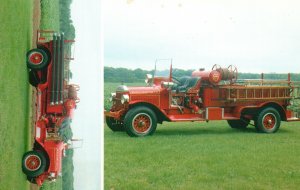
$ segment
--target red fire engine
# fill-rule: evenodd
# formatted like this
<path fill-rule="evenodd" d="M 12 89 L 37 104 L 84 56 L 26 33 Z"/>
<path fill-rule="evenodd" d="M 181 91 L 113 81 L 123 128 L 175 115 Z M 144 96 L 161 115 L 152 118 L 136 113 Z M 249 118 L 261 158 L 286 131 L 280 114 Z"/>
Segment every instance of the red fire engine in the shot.
<path fill-rule="evenodd" d="M 120 131 L 125 130 L 129 136 L 144 136 L 153 134 L 156 129 L 157 123 L 162 123 L 163 121 L 174 122 L 195 121 L 226 120 L 231 128 L 246 128 L 253 119 L 254 125 L 258 132 L 269 133 L 274 133 L 279 129 L 281 121 L 299 121 L 298 113 L 288 109 L 294 99 L 300 97 L 299 88 L 299 82 L 292 81 L 289 74 L 287 80 L 267 80 L 263 78 L 255 80 L 237 80 L 238 75 L 237 68 L 231 65 L 225 69 L 215 64 L 209 72 L 202 69 L 193 72 L 192 76 L 175 79 L 172 74 L 172 65 L 168 76 L 150 75 L 149 73 L 146 80 L 148 87 L 129 87 L 122 85 L 117 88 L 115 93 L 111 93 L 111 100 L 113 104 L 109 111 L 105 111 L 106 121 L 109 128 L 114 131 Z"/>
<path fill-rule="evenodd" d="M 77 96 L 77 92 L 80 86 L 69 84 L 69 67 L 71 46 L 74 40 L 64 40 L 64 33 L 58 33 L 51 31 L 38 31 L 37 36 L 37 48 L 28 51 L 26 58 L 27 66 L 29 70 L 29 81 L 36 89 L 36 119 L 34 129 L 34 141 L 33 150 L 25 153 L 22 160 L 22 171 L 26 174 L 28 181 L 41 185 L 46 179 L 50 180 L 54 180 L 61 174 L 62 164 L 62 158 L 68 146 L 63 140 L 61 135 L 63 130 L 69 127 L 76 104 L 80 101 Z"/>

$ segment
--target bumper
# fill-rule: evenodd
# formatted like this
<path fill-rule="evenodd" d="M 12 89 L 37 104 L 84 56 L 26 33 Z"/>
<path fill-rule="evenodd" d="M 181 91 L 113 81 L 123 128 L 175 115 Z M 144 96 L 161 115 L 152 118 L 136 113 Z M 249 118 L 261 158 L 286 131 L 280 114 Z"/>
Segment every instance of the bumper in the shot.
<path fill-rule="evenodd" d="M 117 120 L 120 120 L 122 115 L 124 112 L 123 108 L 122 110 L 116 111 L 114 112 L 110 111 L 106 111 L 105 109 L 104 113 L 105 117 L 111 117 Z"/>

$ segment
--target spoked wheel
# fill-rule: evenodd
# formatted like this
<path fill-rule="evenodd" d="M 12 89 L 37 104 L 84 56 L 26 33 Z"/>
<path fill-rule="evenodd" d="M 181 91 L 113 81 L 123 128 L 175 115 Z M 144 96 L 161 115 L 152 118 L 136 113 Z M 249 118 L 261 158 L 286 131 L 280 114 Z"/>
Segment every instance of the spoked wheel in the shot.
<path fill-rule="evenodd" d="M 144 136 L 151 135 L 155 132 L 157 124 L 157 119 L 155 114 L 152 110 L 147 107 L 141 106 L 133 108 L 129 111 L 128 111 L 126 115 L 124 120 L 125 128 L 126 131 L 129 136 Z"/>
<path fill-rule="evenodd" d="M 280 126 L 281 120 L 280 116 L 277 110 L 273 108 L 269 107 L 263 109 L 258 115 L 255 121 L 255 126 L 257 130 L 257 131 L 265 133 L 274 133 L 278 130 Z"/>
<path fill-rule="evenodd" d="M 124 125 L 120 122 L 111 117 L 106 117 L 106 123 L 107 125 L 111 130 L 115 132 L 118 131 L 124 131 Z"/>
<path fill-rule="evenodd" d="M 28 151 L 30 152 L 26 152 L 23 156 L 22 163 L 22 169 L 25 174 L 30 178 L 36 177 L 40 175 L 45 171 L 46 167 L 46 159 L 43 153 L 38 151 Z"/>
<path fill-rule="evenodd" d="M 31 49 L 33 50 L 28 51 L 26 57 L 27 67 L 34 70 L 40 70 L 44 68 L 50 62 L 49 57 L 45 50 L 37 48 L 35 49 Z"/>
<path fill-rule="evenodd" d="M 234 120 L 227 120 L 228 123 L 231 128 L 242 129 L 248 128 L 246 127 L 249 125 L 250 121 L 249 119 L 243 118 L 244 119 Z"/>

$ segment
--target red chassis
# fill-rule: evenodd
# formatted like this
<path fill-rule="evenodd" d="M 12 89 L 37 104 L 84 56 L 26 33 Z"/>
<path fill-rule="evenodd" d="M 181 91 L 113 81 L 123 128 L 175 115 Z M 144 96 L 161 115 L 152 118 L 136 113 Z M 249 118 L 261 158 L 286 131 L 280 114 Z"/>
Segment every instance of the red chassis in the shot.
<path fill-rule="evenodd" d="M 26 59 L 29 72 L 29 82 L 37 89 L 36 103 L 35 139 L 33 150 L 25 153 L 22 160 L 22 171 L 26 174 L 28 181 L 41 185 L 45 179 L 54 180 L 61 174 L 62 164 L 62 158 L 68 146 L 64 141 L 61 135 L 63 130 L 69 127 L 76 104 L 80 101 L 77 96 L 77 92 L 80 86 L 68 84 L 69 78 L 69 65 L 70 45 L 75 41 L 71 40 L 65 40 L 63 33 L 56 33 L 52 31 L 38 31 L 37 36 L 37 48 L 28 51 Z"/>
<path fill-rule="evenodd" d="M 289 76 L 288 80 L 264 80 L 263 78 L 258 80 L 237 80 L 237 68 L 231 65 L 227 68 L 222 68 L 215 64 L 211 71 L 205 71 L 203 68 L 198 71 L 194 71 L 190 77 L 182 77 L 178 79 L 172 77 L 172 67 L 169 76 L 165 77 L 153 77 L 148 74 L 146 80 L 148 87 L 129 87 L 122 85 L 117 88 L 115 93 L 111 93 L 111 100 L 113 104 L 110 111 L 105 111 L 106 121 L 109 128 L 114 131 L 126 131 L 129 136 L 144 136 L 153 134 L 156 129 L 157 123 L 161 123 L 164 121 L 173 122 L 194 121 L 227 120 L 229 125 L 233 128 L 246 128 L 252 119 L 258 132 L 273 133 L 279 129 L 281 121 L 299 121 L 298 113 L 287 109 L 293 98 L 300 98 L 299 82 L 291 81 Z"/>

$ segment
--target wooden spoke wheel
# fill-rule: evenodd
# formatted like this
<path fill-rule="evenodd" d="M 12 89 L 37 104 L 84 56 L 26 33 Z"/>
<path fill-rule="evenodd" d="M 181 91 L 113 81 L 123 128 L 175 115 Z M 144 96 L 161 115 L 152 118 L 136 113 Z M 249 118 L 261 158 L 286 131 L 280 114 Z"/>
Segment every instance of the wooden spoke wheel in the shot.
<path fill-rule="evenodd" d="M 124 120 L 125 128 L 126 131 L 129 136 L 134 136 L 134 137 L 151 135 L 155 132 L 157 124 L 157 119 L 155 113 L 149 108 L 145 106 L 139 106 L 133 108 L 129 110 L 125 116 Z"/>
<path fill-rule="evenodd" d="M 255 124 L 257 131 L 265 133 L 274 133 L 278 130 L 280 126 L 281 120 L 280 116 L 277 110 L 271 107 L 267 107 L 259 112 L 258 116 L 256 117 Z"/>
<path fill-rule="evenodd" d="M 40 175 L 45 171 L 46 167 L 46 159 L 43 153 L 38 151 L 28 151 L 30 152 L 26 152 L 23 156 L 22 163 L 22 169 L 25 174 L 29 177 L 36 177 Z"/>
<path fill-rule="evenodd" d="M 48 59 L 50 59 L 48 55 L 45 50 L 37 48 L 35 49 L 33 49 L 27 52 L 27 58 L 26 63 L 27 61 L 27 67 L 34 70 L 40 70 L 47 66 L 50 60 Z"/>

